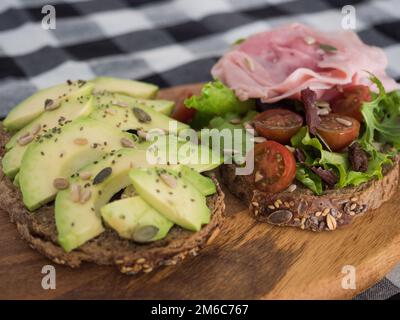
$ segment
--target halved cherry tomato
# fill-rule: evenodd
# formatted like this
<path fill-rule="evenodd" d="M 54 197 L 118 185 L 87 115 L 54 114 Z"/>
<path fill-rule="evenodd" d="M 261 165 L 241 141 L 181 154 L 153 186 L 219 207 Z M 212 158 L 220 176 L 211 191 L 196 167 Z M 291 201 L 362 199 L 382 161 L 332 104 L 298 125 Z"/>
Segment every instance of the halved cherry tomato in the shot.
<path fill-rule="evenodd" d="M 362 85 L 352 85 L 344 88 L 342 93 L 333 98 L 330 104 L 333 112 L 343 115 L 352 117 L 358 120 L 358 121 L 362 121 L 363 119 L 361 112 L 361 107 L 363 102 L 370 101 L 372 100 L 371 93 L 369 87 Z"/>
<path fill-rule="evenodd" d="M 322 116 L 320 125 L 316 128 L 318 133 L 329 146 L 333 151 L 338 151 L 348 146 L 353 141 L 359 136 L 360 125 L 359 121 L 351 117 L 341 115 L 333 113 L 324 116 Z"/>
<path fill-rule="evenodd" d="M 290 139 L 301 127 L 303 123 L 303 118 L 299 115 L 289 110 L 279 108 L 277 109 L 271 109 L 263 112 L 257 115 L 253 120 L 254 127 L 258 134 L 272 140 L 285 144 L 289 143 Z"/>
<path fill-rule="evenodd" d="M 294 156 L 286 147 L 279 143 L 274 141 L 267 141 L 262 143 L 255 145 L 254 151 L 255 163 L 255 170 L 254 179 L 256 187 L 261 190 L 274 193 L 285 190 L 294 180 L 296 172 L 296 162 Z"/>
<path fill-rule="evenodd" d="M 196 109 L 192 108 L 187 108 L 184 104 L 185 99 L 189 98 L 194 94 L 192 93 L 194 92 L 186 90 L 188 91 L 185 91 L 180 95 L 178 100 L 176 101 L 176 105 L 171 115 L 172 118 L 181 122 L 187 123 L 191 121 L 196 113 Z"/>

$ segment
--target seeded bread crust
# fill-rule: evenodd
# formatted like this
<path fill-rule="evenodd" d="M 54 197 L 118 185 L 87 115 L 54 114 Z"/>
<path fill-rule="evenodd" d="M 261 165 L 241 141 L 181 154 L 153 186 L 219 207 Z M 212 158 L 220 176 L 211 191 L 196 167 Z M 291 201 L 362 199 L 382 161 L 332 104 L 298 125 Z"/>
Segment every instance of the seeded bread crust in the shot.
<path fill-rule="evenodd" d="M 249 176 L 235 176 L 236 165 L 223 165 L 220 169 L 222 180 L 231 192 L 249 206 L 249 210 L 256 220 L 274 225 L 295 227 L 318 232 L 326 230 L 331 231 L 351 223 L 355 218 L 364 214 L 368 211 L 379 208 L 382 204 L 390 199 L 397 190 L 399 181 L 399 159 L 396 158 L 393 166 L 385 168 L 383 179 L 370 181 L 357 187 L 348 187 L 337 190 L 326 190 L 323 195 L 318 196 L 298 182 L 294 191 L 287 190 L 279 193 L 268 193 L 257 190 L 254 185 L 254 180 Z"/>
<path fill-rule="evenodd" d="M 23 239 L 27 241 L 29 245 L 56 263 L 67 265 L 74 268 L 79 267 L 82 262 L 93 262 L 100 265 L 116 265 L 122 273 L 131 274 L 142 272 L 147 273 L 162 265 L 174 265 L 189 255 L 196 256 L 201 248 L 212 242 L 219 233 L 225 208 L 224 195 L 216 179 L 212 176 L 217 188 L 217 193 L 207 198 L 207 203 L 211 211 L 211 221 L 198 232 L 191 232 L 175 226 L 171 230 L 165 239 L 148 244 L 138 244 L 128 240 L 120 238 L 113 230 L 107 229 L 102 234 L 69 253 L 65 252 L 57 243 L 57 233 L 55 223 L 53 203 L 31 213 L 23 206 L 21 193 L 4 174 L 0 171 L 0 209 L 8 213 L 12 222 L 16 224 L 18 230 Z M 5 153 L 4 146 L 9 138 L 0 123 L 0 157 Z"/>

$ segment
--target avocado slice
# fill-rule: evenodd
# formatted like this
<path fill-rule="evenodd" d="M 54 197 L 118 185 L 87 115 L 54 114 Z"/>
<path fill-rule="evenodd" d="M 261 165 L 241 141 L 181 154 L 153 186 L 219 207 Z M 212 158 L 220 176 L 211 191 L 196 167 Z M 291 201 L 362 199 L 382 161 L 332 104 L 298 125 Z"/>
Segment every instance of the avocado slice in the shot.
<path fill-rule="evenodd" d="M 83 115 L 87 115 L 94 110 L 92 105 L 88 108 L 84 108 L 90 99 L 94 86 L 92 83 L 87 83 L 66 97 L 54 102 L 60 106 L 54 109 L 46 111 L 43 108 L 43 113 L 36 118 L 13 135 L 5 146 L 7 151 L 18 144 L 18 139 L 23 136 L 34 131 L 37 126 L 40 125 L 40 129 L 37 134 L 44 133 L 56 126 L 58 126 L 62 123 L 68 122 L 67 123 L 83 113 Z M 69 110 L 72 105 L 73 107 Z"/>
<path fill-rule="evenodd" d="M 125 138 L 132 140 L 132 136 L 104 123 L 88 118 L 81 118 L 59 128 L 53 133 L 47 136 L 43 136 L 37 141 L 30 144 L 23 157 L 19 173 L 19 181 L 24 203 L 29 210 L 33 210 L 52 200 L 58 191 L 53 185 L 55 178 L 67 178 L 72 174 L 85 165 L 97 160 L 110 151 L 120 149 Z"/>
<path fill-rule="evenodd" d="M 112 77 L 99 77 L 92 80 L 95 85 L 95 92 L 107 91 L 124 94 L 130 96 L 141 98 L 149 99 L 155 97 L 158 91 L 158 87 L 155 85 L 139 81 L 124 79 L 120 79 Z"/>
<path fill-rule="evenodd" d="M 147 153 L 148 143 L 139 143 L 135 149 L 130 149 L 124 148 L 112 153 L 107 154 L 97 161 L 82 168 L 74 175 L 69 180 L 69 188 L 58 192 L 55 203 L 55 215 L 58 234 L 58 242 L 66 251 L 70 251 L 78 247 L 87 241 L 95 237 L 104 231 L 100 217 L 100 208 L 107 204 L 113 195 L 126 187 L 131 190 L 125 194 L 132 196 L 132 183 L 129 177 L 129 171 L 134 167 L 146 168 L 150 166 Z M 71 188 L 79 185 L 81 189 L 90 191 L 91 196 L 88 201 L 83 204 L 75 202 L 71 199 Z M 111 175 L 103 182 L 93 185 L 92 180 L 102 169 L 112 167 Z M 91 179 L 87 180 L 80 178 L 81 172 L 90 173 Z"/>
<path fill-rule="evenodd" d="M 149 155 L 153 160 L 151 161 L 155 162 L 161 159 L 161 163 L 166 163 L 166 159 L 172 164 L 180 164 L 187 165 L 199 172 L 213 170 L 223 163 L 223 158 L 219 153 L 212 150 L 206 145 L 200 144 L 196 144 L 190 141 L 185 141 L 174 135 L 163 135 L 155 137 L 152 141 L 148 141 L 149 145 L 148 151 Z"/>
<path fill-rule="evenodd" d="M 127 105 L 130 107 L 143 105 L 167 116 L 171 114 L 176 104 L 172 101 L 166 100 L 152 100 L 132 97 L 127 95 L 108 91 L 102 91 L 94 94 L 96 106 L 102 106 L 113 104 Z"/>
<path fill-rule="evenodd" d="M 62 99 L 81 89 L 79 88 L 86 82 L 78 81 L 67 82 L 44 89 L 37 92 L 20 103 L 11 110 L 3 122 L 5 128 L 10 131 L 17 131 L 25 126 L 44 112 L 45 101 L 48 99 L 55 101 Z"/>
<path fill-rule="evenodd" d="M 3 172 L 12 179 L 19 170 L 23 156 L 29 144 L 21 144 L 17 142 L 19 137 L 23 137 L 30 133 L 36 140 L 39 140 L 41 135 L 51 134 L 53 128 L 60 127 L 72 120 L 81 117 L 89 115 L 92 111 L 94 107 L 93 103 L 93 99 L 90 95 L 93 88 L 93 84 L 88 84 L 77 92 L 78 96 L 72 96 L 67 99 L 62 101 L 61 105 L 58 109 L 51 111 L 47 111 L 39 116 L 13 136 L 7 145 L 11 148 L 4 156 L 2 160 Z M 32 132 L 36 132 L 34 136 L 32 134 Z"/>
<path fill-rule="evenodd" d="M 139 98 L 149 99 L 155 97 L 158 91 L 158 87 L 154 85 L 138 81 L 114 78 L 110 77 L 100 77 L 87 82 L 82 80 L 74 81 L 75 82 L 70 81 L 45 89 L 39 91 L 22 102 L 11 110 L 6 118 L 3 122 L 4 127 L 10 131 L 17 131 L 25 126 L 44 112 L 45 101 L 49 99 L 55 101 L 67 97 L 75 91 L 80 89 L 85 84 L 89 82 L 93 83 L 95 87 L 94 91 L 96 92 L 109 91 L 123 94 Z"/>
<path fill-rule="evenodd" d="M 202 175 L 194 169 L 184 165 L 180 165 L 176 170 L 177 171 L 181 174 L 183 178 L 198 189 L 204 196 L 208 196 L 213 194 L 216 193 L 216 186 L 212 179 Z"/>
<path fill-rule="evenodd" d="M 70 184 L 70 188 L 58 192 L 55 203 L 55 216 L 59 243 L 66 251 L 70 251 L 103 232 L 104 230 L 101 221 L 101 214 L 100 209 L 107 204 L 114 194 L 131 184 L 129 177 L 129 172 L 133 166 L 138 166 L 147 167 L 146 150 L 136 149 L 128 149 L 124 148 L 112 153 L 106 155 L 95 163 L 91 163 L 81 169 L 69 180 Z M 86 203 L 74 202 L 71 196 L 72 189 L 77 187 L 86 192 L 90 192 L 91 196 Z M 111 168 L 111 174 L 101 183 L 93 184 L 94 178 L 105 168 Z M 82 172 L 90 173 L 90 179 L 86 180 L 81 178 Z"/>
<path fill-rule="evenodd" d="M 209 222 L 211 212 L 207 205 L 205 196 L 188 181 L 181 176 L 174 170 L 153 167 L 145 169 L 141 168 L 135 168 L 130 171 L 129 176 L 138 194 L 154 208 L 167 218 L 183 228 L 194 231 L 199 231 L 202 225 Z"/>
<path fill-rule="evenodd" d="M 97 100 L 95 110 L 91 113 L 90 117 L 97 120 L 106 122 L 124 131 L 131 130 L 141 130 L 147 132 L 153 129 L 160 129 L 164 131 L 170 131 L 170 128 L 174 128 L 170 133 L 175 134 L 184 129 L 189 129 L 188 125 L 177 121 L 164 114 L 158 112 L 149 107 L 144 104 L 136 105 L 131 102 L 126 101 L 119 101 L 124 103 L 120 105 L 112 96 L 106 95 Z M 98 95 L 96 95 L 96 99 L 98 99 Z"/>
<path fill-rule="evenodd" d="M 165 237 L 173 225 L 174 224 L 149 205 L 139 196 L 135 196 L 128 198 L 115 201 L 108 204 L 101 208 L 101 214 L 105 222 L 123 238 L 130 239 L 136 242 L 143 243 L 159 240 Z"/>

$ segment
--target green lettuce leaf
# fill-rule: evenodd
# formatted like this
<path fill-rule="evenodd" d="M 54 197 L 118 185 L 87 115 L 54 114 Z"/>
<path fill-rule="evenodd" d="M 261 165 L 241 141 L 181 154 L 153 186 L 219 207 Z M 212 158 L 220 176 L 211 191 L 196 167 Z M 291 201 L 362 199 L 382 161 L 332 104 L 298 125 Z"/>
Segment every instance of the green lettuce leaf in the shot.
<path fill-rule="evenodd" d="M 184 105 L 189 108 L 193 108 L 197 110 L 197 112 L 192 122 L 193 126 L 198 128 L 207 126 L 210 120 L 215 116 L 224 116 L 229 113 L 241 115 L 254 108 L 255 106 L 255 99 L 250 99 L 246 101 L 241 101 L 238 99 L 233 91 L 218 80 L 215 80 L 204 85 L 199 96 L 193 96 L 185 100 Z"/>
<path fill-rule="evenodd" d="M 371 76 L 371 79 L 376 85 L 380 92 L 369 102 L 363 103 L 361 110 L 365 123 L 365 130 L 359 141 L 363 149 L 371 153 L 376 149 L 373 144 L 374 140 L 393 145 L 398 150 L 400 150 L 400 95 L 398 91 L 386 93 L 382 84 L 376 76 Z"/>
<path fill-rule="evenodd" d="M 320 177 L 314 173 L 308 168 L 303 165 L 298 163 L 296 166 L 296 179 L 302 183 L 316 194 L 318 195 L 322 194 L 323 190 L 322 182 Z"/>

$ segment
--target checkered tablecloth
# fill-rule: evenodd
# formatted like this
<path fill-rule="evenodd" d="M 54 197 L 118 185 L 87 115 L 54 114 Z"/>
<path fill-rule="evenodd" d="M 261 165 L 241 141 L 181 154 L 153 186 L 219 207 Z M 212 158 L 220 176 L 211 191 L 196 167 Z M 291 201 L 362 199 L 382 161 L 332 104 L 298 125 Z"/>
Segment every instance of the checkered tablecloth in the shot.
<path fill-rule="evenodd" d="M 400 80 L 400 0 L 355 1 L 345 0 L 181 0 L 170 1 L 152 0 L 0 0 L 0 117 L 4 117 L 13 106 L 39 89 L 71 79 L 88 79 L 101 75 L 139 79 L 152 82 L 162 87 L 210 80 L 210 69 L 218 57 L 222 55 L 234 41 L 256 32 L 266 30 L 283 23 L 302 22 L 322 30 L 335 30 L 341 28 L 342 15 L 341 10 L 344 5 L 353 5 L 356 9 L 356 31 L 366 43 L 383 47 L 389 59 L 388 74 Z M 356 298 L 360 299 L 385 299 L 400 292 L 400 266 L 376 285 Z M 52 4 L 56 10 L 56 29 L 46 30 L 42 28 L 42 6 Z"/>

